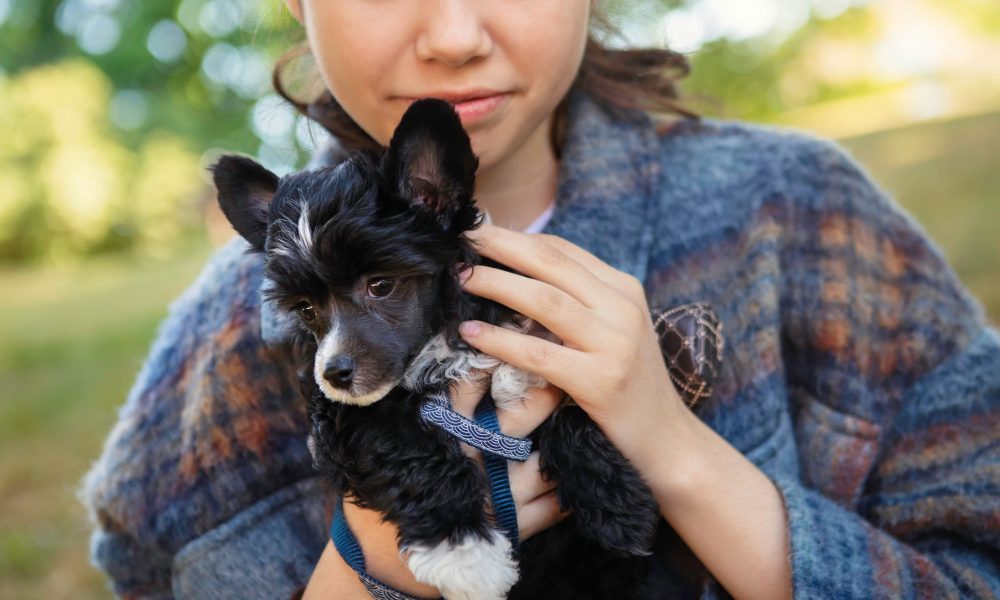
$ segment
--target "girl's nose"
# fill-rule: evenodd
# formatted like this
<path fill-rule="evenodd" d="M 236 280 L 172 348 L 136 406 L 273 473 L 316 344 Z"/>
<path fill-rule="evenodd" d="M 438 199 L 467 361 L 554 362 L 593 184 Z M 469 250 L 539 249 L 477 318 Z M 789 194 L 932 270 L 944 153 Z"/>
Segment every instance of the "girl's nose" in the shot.
<path fill-rule="evenodd" d="M 437 61 L 452 67 L 458 67 L 476 58 L 488 55 L 492 48 L 492 40 L 485 25 L 479 0 L 420 0 L 425 5 L 423 26 L 416 42 L 416 51 L 418 59 L 426 61 Z"/>

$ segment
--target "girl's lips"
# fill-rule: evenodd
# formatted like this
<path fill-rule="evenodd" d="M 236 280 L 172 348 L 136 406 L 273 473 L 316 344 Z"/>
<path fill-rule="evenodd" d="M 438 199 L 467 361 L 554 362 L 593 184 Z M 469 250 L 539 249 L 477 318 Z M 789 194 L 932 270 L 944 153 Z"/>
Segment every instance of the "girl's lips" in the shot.
<path fill-rule="evenodd" d="M 509 94 L 503 93 L 485 97 L 477 98 L 452 103 L 460 117 L 462 122 L 466 126 L 484 119 L 496 111 L 500 106 L 506 102 Z"/>
<path fill-rule="evenodd" d="M 463 125 L 467 127 L 472 124 L 484 120 L 495 112 L 506 103 L 511 94 L 504 92 L 491 95 L 463 100 L 444 99 L 452 104 L 459 116 Z M 408 106 L 417 100 L 417 98 L 403 98 Z M 439 97 L 431 94 L 429 97 Z"/>

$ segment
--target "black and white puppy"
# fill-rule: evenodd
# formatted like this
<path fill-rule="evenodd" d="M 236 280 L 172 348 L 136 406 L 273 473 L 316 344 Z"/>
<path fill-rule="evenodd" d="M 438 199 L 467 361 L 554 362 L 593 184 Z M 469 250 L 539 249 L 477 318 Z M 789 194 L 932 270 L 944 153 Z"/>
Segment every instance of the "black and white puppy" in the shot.
<path fill-rule="evenodd" d="M 278 177 L 250 159 L 226 155 L 213 168 L 221 209 L 235 228 L 265 260 L 266 299 L 300 323 L 296 344 L 303 349 L 302 381 L 313 425 L 309 442 L 315 465 L 340 493 L 352 495 L 359 505 L 377 510 L 399 528 L 399 544 L 416 579 L 437 587 L 448 600 L 489 600 L 510 597 L 626 597 L 645 569 L 639 556 L 648 554 L 659 518 L 657 505 L 641 478 L 578 407 L 564 405 L 534 434 L 544 475 L 558 482 L 558 501 L 573 514 L 562 524 L 527 541 L 521 548 L 521 584 L 512 546 L 490 518 L 488 480 L 475 462 L 464 455 L 455 439 L 421 420 L 418 408 L 427 397 L 446 394 L 451 380 L 471 377 L 471 369 L 494 369 L 491 394 L 499 403 L 524 398 L 526 387 L 544 383 L 463 344 L 456 330 L 462 320 L 475 319 L 524 330 L 528 320 L 501 305 L 463 292 L 456 273 L 461 264 L 498 264 L 482 259 L 465 235 L 482 222 L 473 197 L 477 159 L 454 108 L 442 100 L 416 101 L 403 116 L 385 153 L 357 152 L 336 166 Z"/>

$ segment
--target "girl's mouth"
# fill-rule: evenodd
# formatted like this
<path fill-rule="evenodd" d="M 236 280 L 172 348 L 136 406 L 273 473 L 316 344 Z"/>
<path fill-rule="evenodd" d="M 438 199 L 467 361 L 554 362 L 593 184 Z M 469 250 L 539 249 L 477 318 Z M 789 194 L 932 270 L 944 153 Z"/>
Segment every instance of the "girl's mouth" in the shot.
<path fill-rule="evenodd" d="M 452 103 L 465 126 L 484 119 L 496 111 L 499 107 L 505 103 L 509 95 L 504 93 L 489 96 L 474 98 Z"/>
<path fill-rule="evenodd" d="M 437 98 L 449 102 L 455 109 L 465 127 L 484 120 L 498 111 L 508 100 L 511 94 L 507 92 L 498 92 L 491 90 L 483 90 L 464 93 L 457 93 L 435 92 L 420 96 L 419 98 Z M 417 100 L 417 97 L 402 97 L 408 106 Z"/>

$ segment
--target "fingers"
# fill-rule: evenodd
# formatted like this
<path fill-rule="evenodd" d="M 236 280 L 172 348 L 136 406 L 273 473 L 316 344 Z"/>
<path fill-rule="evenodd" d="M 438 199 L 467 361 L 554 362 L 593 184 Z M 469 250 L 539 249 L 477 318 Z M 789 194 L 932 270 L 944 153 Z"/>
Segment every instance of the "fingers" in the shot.
<path fill-rule="evenodd" d="M 550 284 L 559 290 L 563 290 L 583 305 L 592 307 L 606 298 L 616 297 L 616 292 L 600 277 L 596 276 L 592 269 L 579 262 L 554 244 L 539 236 L 525 234 L 498 227 L 485 225 L 469 237 L 476 241 L 480 253 L 530 277 Z M 605 264 L 601 271 L 614 270 Z M 587 261 L 595 265 L 596 256 Z"/>
<path fill-rule="evenodd" d="M 606 283 L 613 286 L 615 281 L 615 275 L 619 272 L 586 250 L 561 237 L 550 234 L 536 234 L 542 241 L 555 247 L 581 264 Z"/>
<path fill-rule="evenodd" d="M 590 270 L 593 274 L 615 290 L 629 298 L 637 292 L 644 298 L 645 292 L 642 283 L 636 278 L 612 267 L 584 249 L 563 238 L 549 234 L 535 234 L 547 243 L 556 247 Z"/>
<path fill-rule="evenodd" d="M 453 381 L 449 389 L 449 393 L 453 410 L 469 419 L 473 417 L 476 408 L 485 394 L 490 381 L 488 376 L 474 381 Z M 484 461 L 479 450 L 461 441 L 460 448 L 465 455 L 475 460 L 482 466 Z"/>
<path fill-rule="evenodd" d="M 539 469 L 539 459 L 540 455 L 538 451 L 533 451 L 526 462 L 508 462 L 508 477 L 512 496 L 516 504 L 520 505 L 529 502 L 538 497 L 555 489 L 555 483 L 545 480 Z"/>
<path fill-rule="evenodd" d="M 555 483 L 545 480 L 539 470 L 539 453 L 536 451 L 531 454 L 528 461 L 521 463 L 508 462 L 508 475 L 511 491 L 515 504 L 520 538 L 524 540 L 562 520 L 567 514 L 560 509 L 555 492 Z"/>
<path fill-rule="evenodd" d="M 580 346 L 582 341 L 580 321 L 594 321 L 593 312 L 566 292 L 544 282 L 492 267 L 476 266 L 463 285 L 464 290 L 478 296 L 494 300 L 525 315 L 541 324 L 568 345 Z"/>
<path fill-rule="evenodd" d="M 565 393 L 560 389 L 550 384 L 542 388 L 530 388 L 528 400 L 521 404 L 497 408 L 497 418 L 499 422 L 501 431 L 507 435 L 523 438 L 528 436 L 552 414 L 565 397 Z"/>
<path fill-rule="evenodd" d="M 583 267 L 619 295 L 633 302 L 642 301 L 645 297 L 644 286 L 638 279 L 613 267 L 579 246 L 563 238 L 549 234 L 525 234 L 489 225 L 484 226 L 470 233 L 469 237 L 477 242 L 482 253 L 525 274 L 554 283 L 559 287 L 558 283 L 536 276 L 530 269 L 514 265 L 515 258 L 510 258 L 510 251 L 523 249 L 526 237 L 556 249 Z"/>
<path fill-rule="evenodd" d="M 527 503 L 517 505 L 517 519 L 520 539 L 523 541 L 563 520 L 569 514 L 560 510 L 555 491 L 543 495 Z"/>
<path fill-rule="evenodd" d="M 476 381 L 454 381 L 451 385 L 449 392 L 453 410 L 466 417 L 471 419 L 478 405 L 485 394 L 490 382 L 489 376 L 485 376 Z"/>
<path fill-rule="evenodd" d="M 514 366 L 537 375 L 574 397 L 577 393 L 574 377 L 582 366 L 590 361 L 589 355 L 584 352 L 539 338 L 526 335 L 503 328 L 477 321 L 463 323 L 459 331 L 465 341 L 480 351 L 495 357 Z"/>

